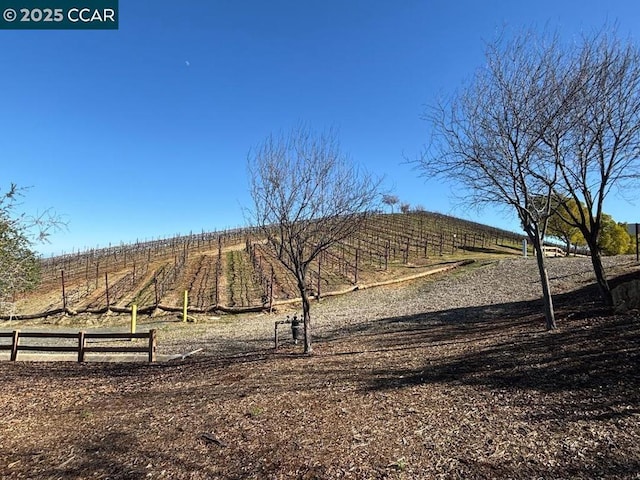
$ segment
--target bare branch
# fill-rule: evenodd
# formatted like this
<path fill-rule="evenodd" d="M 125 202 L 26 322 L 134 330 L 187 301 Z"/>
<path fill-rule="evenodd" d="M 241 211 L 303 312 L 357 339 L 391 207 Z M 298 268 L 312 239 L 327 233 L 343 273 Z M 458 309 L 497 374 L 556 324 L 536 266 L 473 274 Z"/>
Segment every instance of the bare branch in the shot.
<path fill-rule="evenodd" d="M 250 213 L 250 220 L 262 233 L 272 253 L 295 277 L 302 297 L 305 320 L 305 351 L 310 353 L 311 347 L 309 332 L 310 315 L 306 289 L 306 277 L 309 264 L 332 245 L 352 235 L 375 206 L 380 181 L 353 165 L 341 151 L 334 131 L 314 135 L 306 127 L 298 127 L 286 135 L 270 136 L 249 155 L 248 164 L 253 208 Z"/>
<path fill-rule="evenodd" d="M 564 79 L 568 73 L 568 63 L 557 45 L 556 37 L 542 42 L 529 33 L 506 43 L 501 41 L 489 45 L 486 52 L 487 65 L 478 71 L 472 81 L 448 102 L 437 105 L 428 111 L 426 117 L 433 126 L 435 134 L 431 149 L 418 160 L 418 166 L 425 175 L 443 177 L 459 185 L 466 194 L 468 205 L 504 205 L 514 210 L 537 252 L 548 328 L 555 328 L 552 304 L 542 249 L 546 229 L 553 207 L 552 197 L 558 180 L 558 168 L 554 160 L 552 145 L 544 141 L 551 129 L 561 132 L 571 91 L 565 87 Z"/>

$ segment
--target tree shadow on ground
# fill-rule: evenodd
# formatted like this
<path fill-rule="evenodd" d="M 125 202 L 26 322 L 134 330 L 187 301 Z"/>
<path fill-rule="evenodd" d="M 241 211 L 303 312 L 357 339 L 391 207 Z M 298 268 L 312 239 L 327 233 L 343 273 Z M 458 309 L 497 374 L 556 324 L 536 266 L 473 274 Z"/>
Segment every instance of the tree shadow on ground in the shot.
<path fill-rule="evenodd" d="M 134 468 L 122 461 L 122 457 L 127 457 L 131 452 L 136 439 L 130 434 L 121 431 L 117 431 L 102 435 L 95 435 L 96 438 L 86 439 L 84 444 L 76 454 L 69 457 L 69 466 L 64 462 L 56 468 L 52 468 L 46 475 L 51 478 L 85 478 L 89 475 L 100 478 L 107 477 L 126 479 L 136 479 L 144 477 L 146 473 L 144 465 Z M 77 455 L 80 461 L 74 461 Z"/>
<path fill-rule="evenodd" d="M 369 352 L 413 348 L 424 348 L 425 360 L 422 366 L 398 366 L 397 362 L 389 368 L 376 371 L 368 383 L 367 389 L 375 391 L 395 389 L 431 383 L 444 383 L 476 386 L 494 390 L 511 389 L 553 393 L 571 392 L 580 411 L 563 411 L 563 415 L 577 418 L 589 409 L 593 418 L 602 419 L 640 414 L 640 373 L 637 367 L 640 363 L 640 318 L 636 312 L 624 315 L 613 315 L 598 302 L 597 290 L 591 285 L 579 290 L 554 296 L 559 329 L 552 332 L 545 332 L 541 301 L 519 302 L 465 308 L 392 318 L 331 333 L 324 337 L 328 343 L 340 337 L 370 337 Z M 429 355 L 430 347 L 449 346 L 447 355 L 439 358 Z"/>
<path fill-rule="evenodd" d="M 453 342 L 476 341 L 482 337 L 493 335 L 506 336 L 514 329 L 519 329 L 518 334 L 541 333 L 545 331 L 545 323 L 542 299 L 448 309 L 388 318 L 372 322 L 366 320 L 353 325 L 315 334 L 316 341 L 330 342 L 357 336 L 369 336 L 376 339 L 375 344 L 382 349 L 401 344 L 408 346 L 417 343 Z M 577 290 L 553 296 L 557 321 L 562 326 L 567 320 L 606 315 L 611 312 L 600 303 L 596 286 L 590 285 Z M 380 336 L 381 333 L 404 333 L 408 336 L 403 340 L 399 340 L 397 336 Z"/>

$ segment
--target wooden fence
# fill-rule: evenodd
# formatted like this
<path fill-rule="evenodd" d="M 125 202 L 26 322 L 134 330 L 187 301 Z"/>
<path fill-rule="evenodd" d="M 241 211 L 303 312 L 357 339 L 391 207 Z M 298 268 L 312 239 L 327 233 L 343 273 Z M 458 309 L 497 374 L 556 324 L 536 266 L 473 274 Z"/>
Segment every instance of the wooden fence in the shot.
<path fill-rule="evenodd" d="M 549 245 L 543 245 L 543 249 L 545 257 L 562 257 L 566 256 L 566 251 L 562 248 L 557 246 Z"/>
<path fill-rule="evenodd" d="M 0 338 L 12 338 L 11 344 L 0 344 L 0 350 L 10 350 L 10 361 L 17 361 L 18 351 L 57 352 L 77 352 L 77 362 L 84 362 L 86 353 L 147 353 L 149 362 L 156 361 L 157 340 L 156 335 L 157 330 L 153 329 L 146 333 L 92 333 L 82 331 L 78 333 L 32 332 L 21 332 L 17 330 L 10 332 L 0 332 Z M 87 340 L 91 339 L 110 340 L 121 340 L 148 339 L 148 344 L 144 346 L 87 346 Z M 53 339 L 77 339 L 77 345 L 20 345 L 20 338 Z"/>

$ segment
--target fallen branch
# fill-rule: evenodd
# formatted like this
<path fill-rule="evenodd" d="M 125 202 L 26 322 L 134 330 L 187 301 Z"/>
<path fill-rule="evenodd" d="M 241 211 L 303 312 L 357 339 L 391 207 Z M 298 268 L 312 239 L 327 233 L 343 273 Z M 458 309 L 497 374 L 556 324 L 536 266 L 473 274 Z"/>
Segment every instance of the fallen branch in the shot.
<path fill-rule="evenodd" d="M 220 440 L 213 435 L 208 433 L 202 433 L 201 438 L 207 442 L 216 444 L 217 445 L 222 447 L 226 447 L 227 445 L 226 443 Z"/>
<path fill-rule="evenodd" d="M 183 354 L 177 354 L 172 356 L 167 359 L 167 361 L 179 360 L 183 360 L 203 350 L 203 348 L 200 348 L 193 351 Z"/>
<path fill-rule="evenodd" d="M 77 456 L 74 455 L 76 454 L 72 455 L 65 461 L 58 466 L 58 469 L 64 468 L 67 465 Z"/>

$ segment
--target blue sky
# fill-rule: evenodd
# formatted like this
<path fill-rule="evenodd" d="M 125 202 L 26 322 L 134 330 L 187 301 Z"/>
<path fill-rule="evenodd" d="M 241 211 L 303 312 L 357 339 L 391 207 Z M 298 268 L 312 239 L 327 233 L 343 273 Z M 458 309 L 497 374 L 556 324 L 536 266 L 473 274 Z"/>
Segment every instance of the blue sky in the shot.
<path fill-rule="evenodd" d="M 68 221 L 68 228 L 52 236 L 50 244 L 37 247 L 45 255 L 112 244 L 244 225 L 242 207 L 250 205 L 245 168 L 248 151 L 271 133 L 289 129 L 302 121 L 315 130 L 337 127 L 343 150 L 369 170 L 385 177 L 385 186 L 407 203 L 517 231 L 515 217 L 487 210 L 479 214 L 456 204 L 449 185 L 421 178 L 402 158 L 416 156 L 429 136 L 429 125 L 420 118 L 427 104 L 452 93 L 482 65 L 484 45 L 500 32 L 532 28 L 558 30 L 565 39 L 617 22 L 619 34 L 640 40 L 640 3 L 636 1 L 557 1 L 297 0 L 216 0 L 164 1 L 120 0 L 119 30 L 89 31 L 0 31 L 2 54 L 0 81 L 3 103 L 0 112 L 1 190 L 13 182 L 30 187 L 21 207 L 30 214 L 52 207 Z M 612 195 L 604 209 L 620 221 L 639 221 L 637 207 Z"/>

